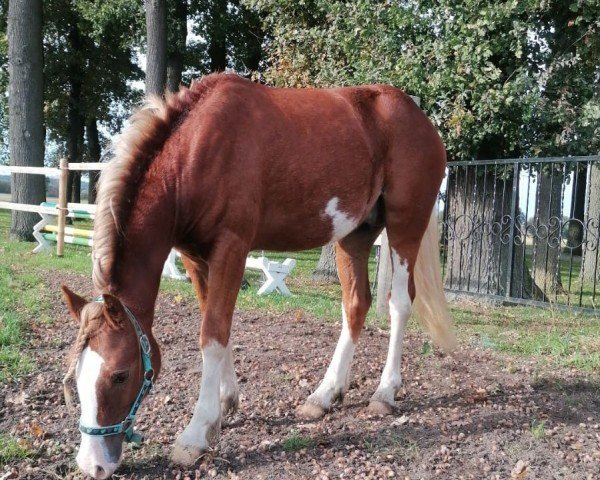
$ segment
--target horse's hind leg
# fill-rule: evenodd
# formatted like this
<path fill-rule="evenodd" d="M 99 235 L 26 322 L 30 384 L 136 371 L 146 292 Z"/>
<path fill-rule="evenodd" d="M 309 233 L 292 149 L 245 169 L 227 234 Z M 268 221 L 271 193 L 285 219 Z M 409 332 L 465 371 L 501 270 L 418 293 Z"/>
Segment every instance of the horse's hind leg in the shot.
<path fill-rule="evenodd" d="M 231 342 L 228 342 L 226 354 L 223 365 L 220 386 L 220 397 L 222 414 L 227 415 L 238 410 L 239 403 L 239 389 L 233 361 L 233 354 L 231 346 Z M 200 259 L 196 260 L 183 254 L 181 257 L 185 268 L 189 275 L 197 295 L 199 302 L 203 319 L 206 314 L 206 310 L 208 291 L 208 265 L 205 261 Z"/>
<path fill-rule="evenodd" d="M 220 395 L 222 376 L 229 357 L 228 348 L 233 310 L 243 275 L 248 249 L 234 238 L 219 242 L 209 257 L 208 286 L 200 334 L 200 344 L 203 359 L 202 376 L 199 397 L 189 424 L 176 440 L 172 456 L 172 460 L 176 463 L 189 466 L 194 464 L 202 453 L 217 443 L 220 437 L 221 421 L 221 408 Z"/>
<path fill-rule="evenodd" d="M 403 221 L 402 225 L 390 223 L 387 228 L 392 264 L 392 283 L 389 301 L 389 308 L 391 325 L 388 351 L 386 361 L 378 387 L 371 398 L 368 409 L 371 413 L 382 414 L 391 414 L 395 405 L 395 396 L 402 384 L 401 373 L 401 362 L 403 341 L 406 324 L 410 316 L 415 290 L 413 275 L 413 270 L 419 246 L 418 242 L 403 233 L 409 230 Z M 413 228 L 420 228 L 417 224 L 421 222 L 414 221 Z"/>
<path fill-rule="evenodd" d="M 342 288 L 342 314 L 343 318 L 342 331 L 330 364 L 322 381 L 314 393 L 309 396 L 305 404 L 298 408 L 297 412 L 300 416 L 308 418 L 318 418 L 337 401 L 341 401 L 348 388 L 351 364 L 353 357 L 355 346 L 365 321 L 366 316 L 371 303 L 371 296 L 368 275 L 368 261 L 371 247 L 382 228 L 374 226 L 369 226 L 365 224 L 342 240 L 336 246 L 336 259 L 339 277 Z"/>

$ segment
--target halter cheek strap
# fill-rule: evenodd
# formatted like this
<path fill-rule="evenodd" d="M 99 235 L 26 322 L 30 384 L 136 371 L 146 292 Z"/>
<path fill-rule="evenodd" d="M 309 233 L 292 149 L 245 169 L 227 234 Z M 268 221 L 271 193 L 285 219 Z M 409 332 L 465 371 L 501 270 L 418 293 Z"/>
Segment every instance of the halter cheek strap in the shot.
<path fill-rule="evenodd" d="M 151 361 L 151 349 L 149 340 L 147 336 L 143 331 L 139 323 L 129 308 L 123 305 L 126 313 L 135 331 L 139 343 L 142 362 L 144 370 L 144 377 L 142 385 L 134 401 L 131 406 L 128 414 L 122 422 L 112 425 L 100 427 L 90 427 L 83 425 L 80 421 L 79 430 L 83 433 L 92 436 L 101 436 L 103 437 L 124 434 L 127 442 L 136 444 L 140 444 L 142 440 L 141 435 L 135 432 L 133 428 L 136 414 L 144 398 L 153 386 L 154 372 Z M 95 301 L 103 304 L 102 296 Z"/>

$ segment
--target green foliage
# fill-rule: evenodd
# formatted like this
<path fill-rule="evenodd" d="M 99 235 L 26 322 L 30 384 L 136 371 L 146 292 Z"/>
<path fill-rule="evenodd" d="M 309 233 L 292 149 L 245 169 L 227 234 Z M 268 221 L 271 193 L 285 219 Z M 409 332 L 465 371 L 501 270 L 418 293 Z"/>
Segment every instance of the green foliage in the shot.
<path fill-rule="evenodd" d="M 314 440 L 308 436 L 304 436 L 294 431 L 288 437 L 283 440 L 282 445 L 284 451 L 288 452 L 292 452 L 307 448 L 312 448 L 315 444 Z"/>
<path fill-rule="evenodd" d="M 291 86 L 312 85 L 324 86 L 375 83 L 393 84 L 420 98 L 421 104 L 441 130 L 451 159 L 489 158 L 562 152 L 595 151 L 597 143 L 598 87 L 597 35 L 599 2 L 595 0 L 574 2 L 540 0 L 485 2 L 479 0 L 402 2 L 363 0 L 352 2 L 316 0 L 247 0 L 248 4 L 262 13 L 270 36 L 266 51 L 270 62 L 263 78 L 272 83 Z"/>
<path fill-rule="evenodd" d="M 129 2 L 122 0 L 111 0 L 99 3 L 92 0 L 51 0 L 44 3 L 44 40 L 46 121 L 54 140 L 64 143 L 68 137 L 68 111 L 70 102 L 77 101 L 76 109 L 84 118 L 97 118 L 115 133 L 120 129 L 124 120 L 130 113 L 132 104 L 139 99 L 141 93 L 130 84 L 143 78 L 143 73 L 137 64 L 136 56 L 145 28 L 143 8 L 138 2 Z M 74 99 L 73 92 L 78 89 L 80 101 Z"/>
<path fill-rule="evenodd" d="M 11 436 L 4 434 L 0 434 L 0 463 L 4 465 L 14 461 L 24 459 L 29 457 L 33 454 L 27 447 L 21 444 Z"/>
<path fill-rule="evenodd" d="M 541 421 L 536 419 L 535 418 L 532 422 L 531 427 L 531 433 L 534 439 L 539 440 L 543 439 L 545 437 L 546 429 L 546 422 L 542 420 Z"/>
<path fill-rule="evenodd" d="M 214 41 L 222 41 L 226 49 L 227 67 L 243 74 L 247 74 L 261 67 L 263 39 L 264 35 L 259 11 L 237 0 L 228 2 L 221 0 L 192 0 L 189 5 L 191 21 L 191 32 L 197 37 L 191 41 L 187 48 L 186 57 L 186 64 L 189 70 L 185 76 L 187 81 L 192 77 L 202 74 L 210 73 L 210 66 L 211 62 L 209 44 Z"/>

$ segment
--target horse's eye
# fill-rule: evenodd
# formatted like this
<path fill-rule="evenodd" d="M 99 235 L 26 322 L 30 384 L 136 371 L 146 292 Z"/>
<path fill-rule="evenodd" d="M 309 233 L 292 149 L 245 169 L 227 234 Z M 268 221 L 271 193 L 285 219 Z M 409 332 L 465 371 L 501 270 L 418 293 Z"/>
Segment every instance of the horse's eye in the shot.
<path fill-rule="evenodd" d="M 115 372 L 111 377 L 112 383 L 115 384 L 121 384 L 125 382 L 129 376 L 129 372 Z"/>

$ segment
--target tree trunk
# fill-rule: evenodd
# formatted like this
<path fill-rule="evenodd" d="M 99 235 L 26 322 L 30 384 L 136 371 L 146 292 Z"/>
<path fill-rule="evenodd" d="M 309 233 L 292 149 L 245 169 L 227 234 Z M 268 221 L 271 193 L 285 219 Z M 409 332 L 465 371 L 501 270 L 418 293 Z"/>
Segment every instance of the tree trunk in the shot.
<path fill-rule="evenodd" d="M 167 66 L 167 87 L 168 91 L 173 92 L 178 92 L 181 84 L 183 68 L 183 63 L 182 56 L 174 53 L 169 56 Z"/>
<path fill-rule="evenodd" d="M 69 31 L 70 54 L 72 58 L 70 67 L 69 78 L 70 87 L 68 103 L 68 126 L 67 149 L 67 158 L 69 163 L 77 163 L 82 161 L 82 155 L 84 135 L 84 116 L 82 112 L 82 80 L 83 76 L 81 60 L 82 56 L 82 45 L 80 33 L 77 24 L 73 24 Z M 69 171 L 67 190 L 67 198 L 69 202 L 79 203 L 81 200 L 81 172 L 77 171 Z"/>
<path fill-rule="evenodd" d="M 260 67 L 260 63 L 262 59 L 263 51 L 263 46 L 265 34 L 262 27 L 263 23 L 261 18 L 257 12 L 246 7 L 242 6 L 244 10 L 243 14 L 245 18 L 247 27 L 245 34 L 245 39 L 246 46 L 244 64 L 250 72 L 258 71 Z"/>
<path fill-rule="evenodd" d="M 154 95 L 163 96 L 167 74 L 167 18 L 166 0 L 145 0 L 147 36 L 146 78 L 146 95 Z"/>
<path fill-rule="evenodd" d="M 589 167 L 586 206 L 585 232 L 582 256 L 581 276 L 582 282 L 592 286 L 600 280 L 600 259 L 599 255 L 600 249 L 600 165 L 591 163 L 590 162 Z"/>
<path fill-rule="evenodd" d="M 506 286 L 501 283 L 501 271 L 506 269 L 506 250 L 501 240 L 507 232 L 508 225 L 502 222 L 503 216 L 510 213 L 508 185 L 491 174 L 480 176 L 474 167 L 459 167 L 451 169 L 448 181 L 448 245 L 445 284 L 446 288 L 463 291 L 504 295 Z"/>
<path fill-rule="evenodd" d="M 186 49 L 187 29 L 187 0 L 175 0 L 175 2 L 172 19 L 169 23 L 169 27 L 172 28 L 170 38 L 173 39 L 173 48 L 168 52 L 167 69 L 167 89 L 172 92 L 178 92 L 181 83 L 184 64 L 183 60 Z"/>
<path fill-rule="evenodd" d="M 10 0 L 8 10 L 9 111 L 10 164 L 16 166 L 31 166 L 42 167 L 44 160 L 43 83 L 42 14 L 42 0 Z M 45 201 L 45 180 L 43 175 L 13 174 L 11 178 L 11 187 L 12 201 L 17 203 L 38 204 Z M 14 211 L 12 215 L 10 237 L 19 240 L 31 240 L 33 227 L 40 219 L 38 214 Z"/>
<path fill-rule="evenodd" d="M 227 53 L 226 30 L 227 7 L 228 3 L 226 0 L 213 0 L 210 9 L 210 17 L 208 31 L 209 36 L 208 43 L 209 41 L 208 51 L 210 62 L 210 70 L 213 72 L 226 70 L 227 64 Z"/>
<path fill-rule="evenodd" d="M 445 278 L 445 288 L 458 291 L 506 296 L 508 284 L 508 272 L 511 265 L 510 296 L 529 298 L 534 294 L 535 286 L 523 261 L 524 249 L 518 245 L 519 220 L 513 218 L 511 206 L 512 176 L 493 167 L 477 170 L 474 166 L 450 168 L 446 201 L 447 240 Z M 512 222 L 516 222 L 515 227 L 515 236 L 511 237 Z M 513 256 L 509 259 L 511 242 L 513 246 Z"/>
<path fill-rule="evenodd" d="M 587 170 L 583 164 L 578 163 L 574 173 L 573 189 L 571 198 L 572 202 L 571 207 L 570 218 L 567 230 L 567 246 L 566 253 L 578 256 L 582 256 L 582 245 L 584 233 L 585 211 L 586 178 Z"/>
<path fill-rule="evenodd" d="M 86 127 L 87 142 L 89 155 L 89 161 L 95 163 L 100 162 L 101 154 L 101 148 L 99 140 L 99 135 L 97 125 L 97 121 L 94 117 L 88 120 Z M 98 182 L 100 171 L 90 171 L 89 174 L 88 197 L 88 204 L 96 203 L 96 193 L 97 195 L 96 187 Z"/>
<path fill-rule="evenodd" d="M 313 280 L 326 283 L 339 283 L 339 280 L 337 272 L 335 252 L 335 246 L 331 244 L 323 247 L 321 253 L 317 266 L 312 276 Z"/>
<path fill-rule="evenodd" d="M 548 169 L 542 168 L 538 175 L 536 225 L 536 234 L 534 238 L 532 266 L 532 275 L 535 282 L 547 296 L 564 292 L 560 276 L 560 260 L 562 233 L 562 187 L 564 176 L 561 166 L 556 167 L 552 166 Z"/>

